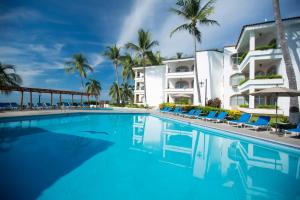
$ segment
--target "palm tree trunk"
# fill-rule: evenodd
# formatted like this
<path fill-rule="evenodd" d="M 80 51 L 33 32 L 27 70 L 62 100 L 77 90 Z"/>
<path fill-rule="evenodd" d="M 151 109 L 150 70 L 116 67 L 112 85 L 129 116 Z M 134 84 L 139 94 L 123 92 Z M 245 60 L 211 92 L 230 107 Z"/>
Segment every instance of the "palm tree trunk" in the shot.
<path fill-rule="evenodd" d="M 196 87 L 198 99 L 199 104 L 201 104 L 201 95 L 199 86 L 198 73 L 196 55 L 196 38 L 195 34 L 193 38 L 194 40 L 194 64 L 195 78 L 195 82 L 194 84 Z"/>
<path fill-rule="evenodd" d="M 84 91 L 84 85 L 82 76 L 80 76 L 81 79 L 82 91 Z"/>
<path fill-rule="evenodd" d="M 288 78 L 289 88 L 297 90 L 297 83 L 294 70 L 292 63 L 291 58 L 288 47 L 284 29 L 281 18 L 280 7 L 279 0 L 273 0 L 273 6 L 275 22 L 277 30 L 278 39 L 280 44 L 284 60 L 286 68 L 287 78 Z M 299 104 L 298 97 L 290 97 L 290 108 L 289 121 L 292 123 L 298 123 L 299 119 L 298 113 L 299 111 Z"/>
<path fill-rule="evenodd" d="M 118 64 L 115 64 L 115 70 L 116 80 L 118 88 L 118 92 L 117 90 L 119 97 L 117 100 L 119 105 L 121 102 L 120 103 L 121 95 L 119 86 L 119 82 L 118 69 L 117 68 Z"/>
<path fill-rule="evenodd" d="M 147 105 L 146 90 L 146 77 L 145 70 L 146 66 L 145 61 L 145 57 L 143 54 L 143 70 L 144 78 L 143 76 L 144 84 L 144 104 Z"/>

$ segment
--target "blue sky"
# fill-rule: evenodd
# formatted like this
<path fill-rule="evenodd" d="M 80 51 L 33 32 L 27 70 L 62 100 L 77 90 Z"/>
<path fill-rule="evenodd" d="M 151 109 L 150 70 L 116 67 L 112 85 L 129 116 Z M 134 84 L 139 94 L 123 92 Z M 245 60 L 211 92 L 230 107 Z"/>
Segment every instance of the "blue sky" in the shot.
<path fill-rule="evenodd" d="M 159 41 L 160 46 L 155 49 L 160 51 L 163 56 L 174 56 L 176 52 L 184 52 L 187 56 L 192 54 L 192 44 L 189 36 L 185 33 L 176 34 L 173 38 L 169 37 L 170 31 L 183 21 L 168 11 L 169 7 L 173 6 L 176 0 L 83 0 L 25 0 L 1 0 L 0 5 L 0 62 L 15 64 L 23 79 L 23 86 L 75 90 L 80 90 L 80 80 L 77 74 L 65 74 L 64 69 L 64 62 L 69 60 L 73 53 L 82 53 L 87 57 L 90 64 L 95 68 L 95 72 L 88 75 L 100 81 L 103 89 L 101 99 L 109 99 L 108 92 L 109 87 L 114 80 L 114 72 L 110 61 L 105 59 L 101 54 L 107 46 L 115 43 L 122 45 L 129 41 L 135 42 L 137 31 L 140 27 L 151 31 L 153 38 Z M 213 18 L 219 21 L 220 27 L 202 27 L 202 43 L 198 45 L 198 49 L 221 48 L 225 45 L 235 44 L 241 29 L 244 24 L 261 22 L 268 20 L 273 20 L 272 0 L 218 0 Z M 300 16 L 300 0 L 281 0 L 282 18 Z M 13 94 L 10 98 L 2 95 L 0 100 L 15 98 Z"/>

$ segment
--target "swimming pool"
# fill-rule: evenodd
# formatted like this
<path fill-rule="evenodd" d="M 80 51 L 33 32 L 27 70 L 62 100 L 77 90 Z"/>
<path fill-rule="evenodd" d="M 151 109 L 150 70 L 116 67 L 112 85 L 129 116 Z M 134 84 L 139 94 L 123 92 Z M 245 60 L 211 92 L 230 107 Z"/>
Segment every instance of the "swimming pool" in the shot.
<path fill-rule="evenodd" d="M 145 114 L 114 114 L 79 114 L 36 117 L 14 118 L 0 122 L 0 199 L 105 199 L 128 199 L 132 200 L 141 199 L 234 199 L 296 199 L 300 197 L 300 151 L 298 150 L 251 139 L 247 140 L 225 134 L 219 131 L 192 126 L 167 119 Z"/>

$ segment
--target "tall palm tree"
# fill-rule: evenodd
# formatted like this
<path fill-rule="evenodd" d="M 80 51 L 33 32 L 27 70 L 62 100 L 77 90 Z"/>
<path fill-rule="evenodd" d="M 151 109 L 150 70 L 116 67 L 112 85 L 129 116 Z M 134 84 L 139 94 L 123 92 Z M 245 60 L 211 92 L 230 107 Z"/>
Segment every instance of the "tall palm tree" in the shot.
<path fill-rule="evenodd" d="M 15 66 L 10 64 L 5 64 L 0 62 L 0 86 L 10 86 L 19 87 L 22 82 L 22 80 L 21 78 L 16 72 Z M 11 92 L 7 91 L 4 91 L 5 94 L 9 94 Z"/>
<path fill-rule="evenodd" d="M 121 97 L 124 103 L 126 103 L 133 102 L 133 98 L 134 96 L 133 92 L 134 88 L 132 85 L 130 85 L 126 82 L 122 84 L 120 90 L 122 91 L 121 93 Z"/>
<path fill-rule="evenodd" d="M 99 101 L 99 99 L 100 93 L 102 89 L 100 82 L 94 79 L 89 79 L 85 86 L 86 86 L 86 89 L 87 93 L 88 93 L 95 97 L 98 103 Z M 96 105 L 97 107 L 97 104 Z"/>
<path fill-rule="evenodd" d="M 72 61 L 69 61 L 65 62 L 65 71 L 68 73 L 72 72 L 70 73 L 78 72 L 80 76 L 81 81 L 81 85 L 84 90 L 84 80 L 87 76 L 87 72 L 88 70 L 92 72 L 93 72 L 93 70 L 92 65 L 91 67 L 88 63 L 87 57 L 86 59 L 82 54 L 74 54 L 72 57 Z"/>
<path fill-rule="evenodd" d="M 287 77 L 288 77 L 289 88 L 297 90 L 297 83 L 295 74 L 291 59 L 290 53 L 288 48 L 287 41 L 285 34 L 284 27 L 282 23 L 280 8 L 279 0 L 273 0 L 273 6 L 275 22 L 277 30 L 278 39 L 280 44 L 284 60 L 286 68 Z M 298 97 L 291 97 L 290 100 L 290 110 L 289 121 L 292 123 L 297 123 L 299 119 L 298 113 L 299 111 L 299 104 Z"/>
<path fill-rule="evenodd" d="M 152 41 L 150 32 L 142 29 L 141 28 L 138 32 L 138 40 L 137 44 L 131 43 L 130 42 L 125 45 L 127 49 L 130 49 L 134 51 L 140 59 L 141 61 L 141 65 L 143 66 L 144 80 L 144 103 L 147 104 L 146 91 L 146 78 L 145 71 L 147 59 L 149 62 L 150 60 L 152 64 L 157 64 L 157 60 L 155 56 L 152 51 L 152 48 L 155 46 L 159 45 L 158 41 L 154 40 Z"/>
<path fill-rule="evenodd" d="M 115 70 L 115 76 L 116 80 L 115 78 L 116 83 L 118 86 L 119 89 L 119 81 L 118 68 L 120 65 L 122 58 L 120 51 L 120 49 L 116 44 L 110 47 L 107 47 L 107 49 L 104 53 L 104 56 L 111 60 L 114 66 Z M 120 91 L 118 91 L 119 93 L 119 97 L 120 95 Z M 119 101 L 118 103 L 120 103 Z"/>
<path fill-rule="evenodd" d="M 119 104 L 120 100 L 120 90 L 119 86 L 115 81 L 111 87 L 110 86 L 109 94 L 115 102 Z"/>
<path fill-rule="evenodd" d="M 193 37 L 194 45 L 194 61 L 195 79 L 197 91 L 198 99 L 199 103 L 201 103 L 201 99 L 200 92 L 198 76 L 198 70 L 197 66 L 196 57 L 197 41 L 201 43 L 201 33 L 197 26 L 208 25 L 219 25 L 217 21 L 209 18 L 213 13 L 214 12 L 214 8 L 215 0 L 209 0 L 203 7 L 201 4 L 202 0 L 177 0 L 176 4 L 178 8 L 171 8 L 170 11 L 182 17 L 186 22 L 173 30 L 170 35 L 171 36 L 176 32 L 184 30 L 184 31 L 188 31 Z"/>
<path fill-rule="evenodd" d="M 126 82 L 131 79 L 132 81 L 135 77 L 135 73 L 133 69 L 135 67 L 139 64 L 138 63 L 136 59 L 132 58 L 130 54 L 125 54 L 127 55 L 123 56 L 122 61 L 123 68 L 122 75 L 124 81 Z"/>

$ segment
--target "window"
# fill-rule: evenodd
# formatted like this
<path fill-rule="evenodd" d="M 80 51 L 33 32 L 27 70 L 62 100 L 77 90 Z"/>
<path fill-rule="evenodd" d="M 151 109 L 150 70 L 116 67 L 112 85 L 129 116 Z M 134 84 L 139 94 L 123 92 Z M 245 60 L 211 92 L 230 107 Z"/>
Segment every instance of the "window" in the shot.
<path fill-rule="evenodd" d="M 238 95 L 233 95 L 235 96 L 231 96 L 230 99 L 230 106 L 238 106 L 244 104 L 248 104 L 248 102 L 246 98 L 244 97 L 246 96 Z"/>
<path fill-rule="evenodd" d="M 270 67 L 267 72 L 267 75 L 276 75 L 277 73 L 276 65 L 275 67 L 274 65 Z"/>
<path fill-rule="evenodd" d="M 245 76 L 242 74 L 235 74 L 231 76 L 230 79 L 230 84 L 231 86 L 235 86 L 239 85 L 241 81 L 245 79 Z"/>
<path fill-rule="evenodd" d="M 186 66 L 180 66 L 176 68 L 176 72 L 189 72 L 189 68 Z"/>
<path fill-rule="evenodd" d="M 178 81 L 177 83 L 176 81 L 175 88 L 180 89 L 190 88 L 189 87 L 189 83 L 186 81 Z"/>

